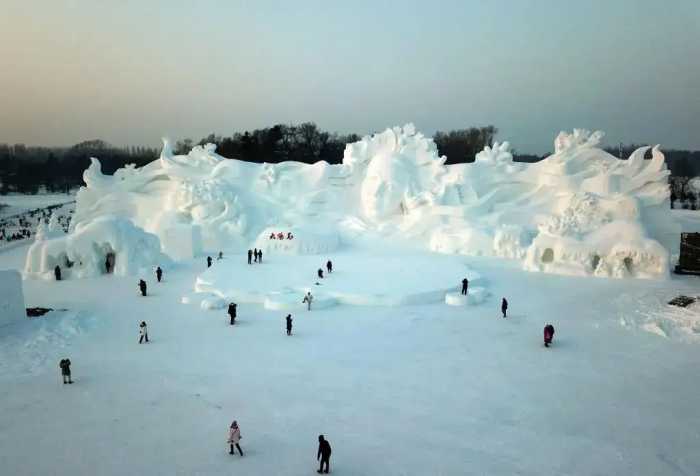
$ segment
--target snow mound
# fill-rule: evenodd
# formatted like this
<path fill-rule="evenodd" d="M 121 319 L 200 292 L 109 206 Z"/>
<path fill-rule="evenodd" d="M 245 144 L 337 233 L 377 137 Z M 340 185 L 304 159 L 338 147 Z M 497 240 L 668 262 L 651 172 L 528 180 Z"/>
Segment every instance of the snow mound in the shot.
<path fill-rule="evenodd" d="M 107 262 L 110 261 L 110 272 L 122 276 L 144 273 L 146 267 L 164 263 L 168 259 L 160 252 L 160 242 L 157 236 L 146 232 L 136 226 L 128 219 L 106 215 L 78 225 L 70 234 L 52 238 L 39 235 L 28 251 L 25 266 L 25 276 L 46 279 L 54 279 L 54 266 L 60 266 L 63 279 L 72 277 L 81 278 L 92 277 L 107 273 Z"/>
<path fill-rule="evenodd" d="M 632 293 L 625 293 L 616 299 L 617 306 L 625 311 L 620 312 L 619 319 L 621 326 L 643 330 L 667 338 L 688 342 L 700 342 L 700 302 L 695 302 L 686 307 L 681 307 L 667 304 L 670 297 L 667 290 L 659 290 L 651 292 L 647 291 L 640 294 Z M 629 312 L 629 309 L 634 309 L 634 312 Z"/>
<path fill-rule="evenodd" d="M 467 267 L 463 259 L 437 254 L 401 254 L 377 256 L 368 253 L 364 250 L 354 250 L 333 257 L 334 269 L 332 273 L 325 273 L 325 259 L 309 255 L 274 255 L 260 264 L 247 265 L 244 259 L 220 261 L 197 277 L 194 291 L 240 303 L 257 303 L 274 310 L 303 309 L 302 300 L 308 290 L 314 297 L 312 308 L 329 307 L 338 304 L 369 306 L 393 306 L 442 302 L 446 293 L 460 289 L 462 278 L 467 277 L 471 283 L 478 284 L 481 279 L 478 273 Z M 321 267 L 324 271 L 324 278 L 318 278 L 317 271 Z"/>
<path fill-rule="evenodd" d="M 227 301 L 221 298 L 217 297 L 211 297 L 209 298 L 205 298 L 201 300 L 200 305 L 201 309 L 206 310 L 218 310 L 227 307 Z"/>
<path fill-rule="evenodd" d="M 475 288 L 470 288 L 467 295 L 462 295 L 461 292 L 450 292 L 445 295 L 445 303 L 452 306 L 458 306 L 477 305 L 482 303 L 491 295 L 484 287 L 473 287 Z"/>
<path fill-rule="evenodd" d="M 266 309 L 280 311 L 307 310 L 307 306 L 303 301 L 303 297 L 306 293 L 295 291 L 290 289 L 281 291 L 272 291 L 266 295 L 263 304 Z M 313 294 L 312 310 L 329 308 L 338 304 L 338 300 L 323 293 L 313 292 L 317 290 L 308 289 Z"/>
<path fill-rule="evenodd" d="M 669 253 L 676 253 L 679 227 L 669 212 L 668 170 L 658 145 L 651 150 L 652 160 L 643 159 L 650 147 L 639 148 L 626 160 L 620 160 L 599 148 L 603 133 L 576 129 L 571 133 L 561 132 L 555 139 L 555 154 L 533 164 L 514 163 L 509 142 L 495 143 L 477 154 L 473 163 L 445 165 L 446 158 L 439 156 L 435 143 L 409 125 L 390 128 L 346 146 L 341 164 L 287 162 L 276 164 L 254 164 L 220 157 L 212 144 L 197 146 L 187 155 L 174 155 L 169 142 L 165 140 L 160 159 L 140 168 L 130 166 L 117 170 L 113 176 L 103 175 L 97 158 L 84 173 L 85 186 L 78 193 L 71 234 L 97 218 L 109 215 L 126 219 L 144 231 L 159 236 L 164 253 L 175 259 L 191 258 L 206 250 L 244 250 L 251 246 L 269 253 L 300 255 L 330 253 L 340 249 L 340 244 L 352 246 L 375 232 L 388 242 L 411 243 L 440 253 L 497 256 L 522 261 L 525 270 L 605 277 L 667 278 L 669 270 Z M 282 232 L 285 240 L 270 239 L 270 235 Z M 295 239 L 285 239 L 290 231 Z"/>

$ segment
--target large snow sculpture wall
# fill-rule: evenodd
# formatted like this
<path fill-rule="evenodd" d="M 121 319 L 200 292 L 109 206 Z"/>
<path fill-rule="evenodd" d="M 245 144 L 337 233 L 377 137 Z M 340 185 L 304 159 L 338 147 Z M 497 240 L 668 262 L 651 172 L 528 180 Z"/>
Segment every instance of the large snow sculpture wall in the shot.
<path fill-rule="evenodd" d="M 474 163 L 445 165 L 445 157 L 439 157 L 435 143 L 409 125 L 389 129 L 346 146 L 342 164 L 285 162 L 278 164 L 253 164 L 218 156 L 213 145 L 198 146 L 185 156 L 174 155 L 166 140 L 159 160 L 140 168 L 126 167 L 109 176 L 103 175 L 95 158 L 84 174 L 86 186 L 79 191 L 71 235 L 106 214 L 126 220 L 137 228 L 159 236 L 163 251 L 177 260 L 194 256 L 205 250 L 246 249 L 255 245 L 273 253 L 321 253 L 349 243 L 362 234 L 376 233 L 388 239 L 411 240 L 438 252 L 498 256 L 521 260 L 527 270 L 618 277 L 665 277 L 669 268 L 669 251 L 675 246 L 677 227 L 669 213 L 668 174 L 661 151 L 654 147 L 651 160 L 643 159 L 648 148 L 637 149 L 628 160 L 619 160 L 598 147 L 603 133 L 580 130 L 558 134 L 554 154 L 535 164 L 514 163 L 508 142 L 496 143 L 476 155 Z M 295 230 L 295 242 L 273 242 L 266 237 L 273 231 Z M 38 257 L 28 260 L 28 269 L 48 269 L 34 264 Z"/>

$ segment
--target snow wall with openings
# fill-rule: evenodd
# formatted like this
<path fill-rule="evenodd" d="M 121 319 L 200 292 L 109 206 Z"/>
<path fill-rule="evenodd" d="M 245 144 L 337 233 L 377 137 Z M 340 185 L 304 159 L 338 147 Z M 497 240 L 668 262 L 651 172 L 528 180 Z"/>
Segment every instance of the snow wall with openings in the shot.
<path fill-rule="evenodd" d="M 76 211 L 68 237 L 46 238 L 30 250 L 26 270 L 40 273 L 48 271 L 56 253 L 38 252 L 37 248 L 50 249 L 54 240 L 61 240 L 60 251 L 82 256 L 90 253 L 70 246 L 71 238 L 85 233 L 86 227 L 105 226 L 104 218 L 127 221 L 142 234 L 120 242 L 125 249 L 144 248 L 127 259 L 154 261 L 158 245 L 163 253 L 176 260 L 222 249 L 241 251 L 254 246 L 268 253 L 306 254 L 327 253 L 370 236 L 416 243 L 435 252 L 471 255 L 489 255 L 518 260 L 530 271 L 613 277 L 665 278 L 669 273 L 670 253 L 676 253 L 679 227 L 671 218 L 666 164 L 658 146 L 651 149 L 651 161 L 644 158 L 650 147 L 639 148 L 626 160 L 620 160 L 598 147 L 603 133 L 581 130 L 557 135 L 554 154 L 534 164 L 514 163 L 508 142 L 493 144 L 477 154 L 473 163 L 445 165 L 446 157 L 439 157 L 435 143 L 409 125 L 388 129 L 346 146 L 341 164 L 285 162 L 277 164 L 255 164 L 218 156 L 212 144 L 194 147 L 188 155 L 175 155 L 166 140 L 159 159 L 139 169 L 129 165 L 108 176 L 101 173 L 100 161 L 94 159 L 84 173 L 85 186 L 78 193 Z M 126 264 L 120 269 L 127 273 L 132 266 Z M 99 232 L 92 235 L 100 244 Z"/>

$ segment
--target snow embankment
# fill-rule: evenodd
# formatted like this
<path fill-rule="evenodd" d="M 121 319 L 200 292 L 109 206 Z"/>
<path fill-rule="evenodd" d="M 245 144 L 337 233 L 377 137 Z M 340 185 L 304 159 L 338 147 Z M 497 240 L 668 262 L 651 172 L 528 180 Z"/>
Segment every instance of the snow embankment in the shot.
<path fill-rule="evenodd" d="M 480 282 L 480 275 L 468 267 L 464 258 L 435 254 L 418 253 L 406 255 L 375 256 L 362 251 L 352 250 L 332 257 L 333 272 L 327 273 L 325 256 L 295 255 L 265 255 L 262 263 L 247 264 L 244 255 L 231 255 L 217 263 L 196 278 L 195 291 L 201 294 L 200 305 L 205 306 L 203 299 L 211 295 L 239 303 L 259 303 L 269 309 L 280 310 L 305 309 L 306 305 L 302 301 L 307 292 L 311 292 L 314 299 L 311 309 L 328 307 L 338 304 L 369 306 L 392 306 L 444 302 L 446 294 L 460 289 L 462 279 L 466 277 L 473 285 Z M 485 291 L 479 291 L 476 285 L 471 303 L 477 304 L 477 295 L 485 297 Z M 194 303 L 195 296 L 184 296 L 183 302 Z M 318 269 L 323 271 L 323 279 L 318 276 Z"/>

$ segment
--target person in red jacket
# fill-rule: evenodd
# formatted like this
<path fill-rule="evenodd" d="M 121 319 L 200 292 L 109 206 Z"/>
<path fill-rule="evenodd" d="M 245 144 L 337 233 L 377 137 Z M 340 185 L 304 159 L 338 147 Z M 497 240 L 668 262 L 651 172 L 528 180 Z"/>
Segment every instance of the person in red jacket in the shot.
<path fill-rule="evenodd" d="M 545 347 L 549 347 L 552 341 L 554 333 L 554 329 L 553 325 L 549 324 L 547 324 L 544 328 L 544 343 Z"/>

